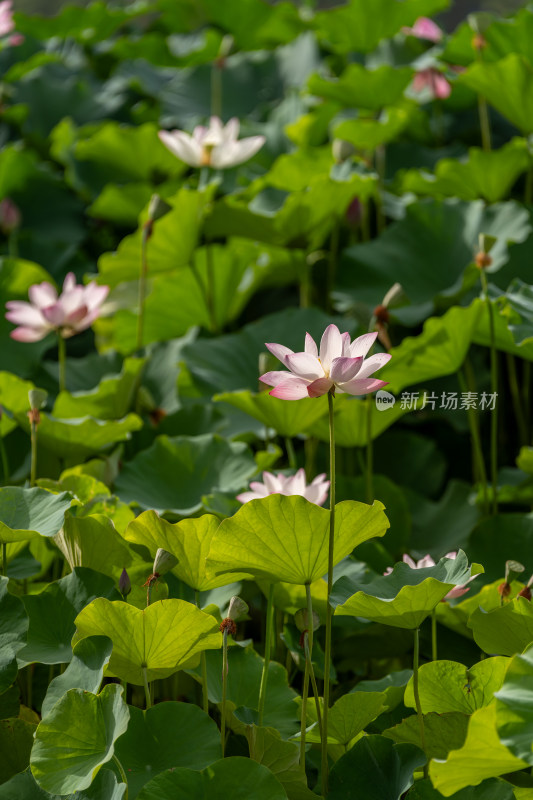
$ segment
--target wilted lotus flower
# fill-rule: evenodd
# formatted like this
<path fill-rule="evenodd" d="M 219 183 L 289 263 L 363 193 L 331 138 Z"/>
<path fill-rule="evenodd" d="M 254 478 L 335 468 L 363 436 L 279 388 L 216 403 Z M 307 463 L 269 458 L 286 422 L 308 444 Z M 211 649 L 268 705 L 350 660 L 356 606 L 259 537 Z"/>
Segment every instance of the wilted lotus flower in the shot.
<path fill-rule="evenodd" d="M 365 362 L 364 358 L 377 338 L 377 332 L 365 334 L 351 342 L 349 333 L 341 334 L 336 325 L 330 324 L 322 336 L 319 353 L 316 343 L 310 335 L 306 334 L 305 351 L 297 353 L 280 344 L 267 343 L 266 346 L 291 372 L 273 371 L 261 376 L 260 381 L 276 388 L 269 392 L 272 396 L 288 400 L 294 400 L 310 397 L 316 397 L 326 394 L 334 387 L 336 392 L 357 395 L 365 395 L 383 387 L 388 383 L 369 377 L 390 360 L 391 355 L 382 353 L 371 356 Z"/>
<path fill-rule="evenodd" d="M 163 144 L 176 156 L 187 164 L 193 167 L 212 167 L 216 169 L 230 168 L 245 162 L 258 152 L 265 142 L 265 137 L 260 135 L 238 140 L 239 128 L 239 122 L 237 118 L 233 118 L 224 126 L 221 120 L 214 115 L 210 120 L 210 127 L 198 126 L 194 129 L 192 136 L 180 130 L 166 131 L 159 131 L 159 137 Z"/>
<path fill-rule="evenodd" d="M 68 338 L 90 327 L 100 314 L 101 306 L 109 291 L 109 286 L 99 286 L 94 281 L 85 286 L 76 284 L 74 273 L 68 273 L 64 281 L 62 294 L 58 297 L 55 287 L 47 282 L 30 286 L 28 294 L 31 302 L 17 301 L 6 302 L 6 319 L 19 326 L 9 334 L 13 339 L 23 342 L 36 342 L 42 340 L 48 333 L 55 331 L 64 338 Z"/>
<path fill-rule="evenodd" d="M 403 27 L 402 32 L 407 35 L 411 35 L 417 38 L 433 42 L 437 42 L 441 40 L 443 36 L 443 32 L 439 26 L 432 20 L 426 17 L 420 17 L 415 22 L 412 27 Z"/>
<path fill-rule="evenodd" d="M 435 566 L 435 562 L 432 557 L 428 554 L 418 561 L 416 563 L 409 555 L 404 554 L 402 558 L 403 562 L 413 569 L 420 569 Z M 465 584 L 456 586 L 445 596 L 444 600 L 448 600 L 460 597 L 470 590 Z M 453 551 L 446 554 L 445 557 L 451 559 L 455 559 L 457 555 L 457 551 Z M 392 573 L 393 568 L 389 566 L 383 575 L 388 575 Z M 475 579 L 478 575 L 474 575 L 467 581 L 469 582 Z"/>
<path fill-rule="evenodd" d="M 325 479 L 325 472 L 319 475 L 307 486 L 305 478 L 305 471 L 302 467 L 292 476 L 277 475 L 267 472 L 263 472 L 263 482 L 251 482 L 250 487 L 251 491 L 242 493 L 236 497 L 242 504 L 251 500 L 264 498 L 272 494 L 281 494 L 286 496 L 299 495 L 320 506 L 326 501 L 330 482 Z"/>
<path fill-rule="evenodd" d="M 417 93 L 422 92 L 425 88 L 429 89 L 433 97 L 439 99 L 445 99 L 451 95 L 451 85 L 447 80 L 437 69 L 430 67 L 416 73 L 412 85 L 412 89 Z"/>

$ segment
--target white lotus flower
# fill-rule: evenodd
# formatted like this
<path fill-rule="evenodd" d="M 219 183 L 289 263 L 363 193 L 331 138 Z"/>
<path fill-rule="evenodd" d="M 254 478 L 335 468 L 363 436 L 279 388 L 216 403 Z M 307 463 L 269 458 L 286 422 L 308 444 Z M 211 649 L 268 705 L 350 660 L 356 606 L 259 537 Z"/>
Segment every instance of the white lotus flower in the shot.
<path fill-rule="evenodd" d="M 216 169 L 231 168 L 248 160 L 262 147 L 265 141 L 265 137 L 260 135 L 238 139 L 239 129 L 239 122 L 237 118 L 231 118 L 225 126 L 218 117 L 214 116 L 210 120 L 210 127 L 198 126 L 194 129 L 192 136 L 180 130 L 166 131 L 159 131 L 159 137 L 162 143 L 178 158 L 192 167 L 212 167 Z"/>

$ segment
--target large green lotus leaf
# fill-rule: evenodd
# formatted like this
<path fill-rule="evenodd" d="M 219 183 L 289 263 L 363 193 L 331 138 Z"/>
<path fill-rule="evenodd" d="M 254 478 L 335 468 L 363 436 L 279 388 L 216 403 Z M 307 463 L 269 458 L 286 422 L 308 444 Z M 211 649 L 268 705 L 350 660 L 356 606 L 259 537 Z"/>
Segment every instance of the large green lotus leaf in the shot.
<path fill-rule="evenodd" d="M 363 52 L 371 52 L 382 39 L 391 37 L 400 31 L 400 27 L 410 25 L 420 16 L 430 16 L 448 6 L 447 0 L 407 0 L 407 2 L 397 3 L 392 0 L 376 0 L 371 12 L 364 0 L 351 0 L 347 4 L 320 12 L 315 17 L 314 21 L 319 37 L 327 42 L 332 49 L 340 53 Z"/>
<path fill-rule="evenodd" d="M 113 580 L 90 569 L 77 566 L 71 574 L 60 580 L 49 584 L 38 594 L 24 595 L 23 600 L 29 619 L 27 643 L 18 654 L 19 665 L 24 666 L 36 662 L 47 664 L 69 663 L 72 658 L 71 641 L 76 629 L 74 620 L 81 610 L 96 597 L 108 597 L 114 599 L 119 597 Z"/>
<path fill-rule="evenodd" d="M 500 596 L 498 589 L 503 577 L 503 572 L 501 577 L 494 582 L 482 586 L 479 592 L 475 593 L 471 592 L 460 598 L 460 601 L 453 604 L 441 603 L 436 609 L 437 619 L 445 626 L 468 638 L 473 638 L 472 630 L 469 626 L 469 619 L 473 612 L 479 608 L 489 612 L 500 607 Z M 523 588 L 523 584 L 518 581 L 512 581 L 510 597 L 515 597 L 519 591 Z"/>
<path fill-rule="evenodd" d="M 101 769 L 97 774 L 95 779 L 89 788 L 64 796 L 65 800 L 125 800 L 127 788 L 123 783 L 118 784 L 114 775 L 109 769 Z M 0 800 L 58 800 L 58 796 L 44 791 L 36 782 L 29 769 L 17 775 L 6 783 L 0 786 Z"/>
<path fill-rule="evenodd" d="M 63 524 L 64 516 L 72 501 L 72 496 L 67 492 L 53 494 L 43 489 L 37 488 L 25 489 L 21 487 L 8 487 L 0 487 L 0 541 L 5 543 L 23 541 L 39 536 L 51 537 L 57 534 Z"/>
<path fill-rule="evenodd" d="M 74 646 L 72 660 L 64 672 L 54 678 L 50 683 L 42 703 L 41 716 L 43 720 L 59 699 L 69 690 L 75 688 L 97 694 L 103 678 L 104 668 L 109 661 L 112 649 L 112 642 L 108 637 L 96 636 L 83 639 Z"/>
<path fill-rule="evenodd" d="M 489 779 L 474 787 L 466 787 L 453 795 L 454 800 L 514 800 L 519 796 L 514 794 L 512 785 L 503 780 L 493 779 Z M 429 779 L 418 780 L 407 795 L 407 800 L 442 800 L 442 794 L 434 787 Z"/>
<path fill-rule="evenodd" d="M 344 106 L 376 110 L 393 104 L 400 99 L 411 80 L 413 75 L 412 69 L 408 67 L 393 67 L 385 64 L 372 71 L 359 64 L 351 62 L 339 78 L 335 80 L 326 80 L 318 75 L 313 75 L 308 82 L 308 89 L 310 93 L 339 103 Z"/>
<path fill-rule="evenodd" d="M 380 237 L 369 242 L 352 246 L 344 250 L 339 277 L 339 292 L 359 303 L 363 302 L 373 308 L 380 302 L 395 281 L 400 282 L 411 305 L 418 308 L 402 308 L 396 312 L 399 317 L 409 314 L 411 323 L 421 321 L 436 307 L 451 305 L 453 299 L 478 280 L 478 274 L 465 275 L 465 270 L 472 262 L 478 236 L 481 232 L 499 239 L 491 251 L 494 269 L 501 267 L 508 258 L 508 242 L 524 242 L 531 230 L 528 211 L 512 201 L 487 207 L 481 200 L 465 203 L 454 199 L 442 200 L 426 199 L 407 206 L 404 218 L 390 225 Z M 432 270 L 427 269 L 427 253 L 432 255 Z"/>
<path fill-rule="evenodd" d="M 532 733 L 533 719 L 533 647 L 528 647 L 523 654 L 516 654 L 510 662 L 502 687 L 496 693 L 496 725 L 500 741 L 517 757 L 531 765 L 533 761 Z"/>
<path fill-rule="evenodd" d="M 140 214 L 150 200 L 153 194 L 153 186 L 147 182 L 138 183 L 129 183 L 123 186 L 119 186 L 115 184 L 107 184 L 91 205 L 87 209 L 87 214 L 95 219 L 108 221 L 116 225 L 135 229 Z"/>
<path fill-rule="evenodd" d="M 360 692 L 379 692 L 385 694 L 385 703 L 390 711 L 397 707 L 403 700 L 405 688 L 412 674 L 412 669 L 400 670 L 402 671 L 391 672 L 383 678 L 375 680 L 369 680 L 361 681 L 350 691 L 355 693 Z"/>
<path fill-rule="evenodd" d="M 228 712 L 228 723 L 235 731 L 244 735 L 249 725 L 258 724 L 257 708 L 264 661 L 252 646 L 242 647 L 229 647 L 228 656 L 227 706 Z M 289 687 L 287 671 L 281 664 L 271 661 L 268 670 L 268 690 L 266 695 L 263 725 L 270 727 L 275 727 L 281 734 L 284 739 L 292 735 L 299 729 L 298 710 L 295 700 L 297 696 L 295 691 Z M 222 700 L 222 652 L 206 651 L 208 692 L 210 702 L 220 704 Z M 200 670 L 196 669 L 195 674 L 200 678 Z"/>
<path fill-rule="evenodd" d="M 275 342 L 284 344 L 297 352 L 302 351 L 306 330 L 318 342 L 328 324 L 335 322 L 343 331 L 346 327 L 346 321 L 339 317 L 332 318 L 316 308 L 290 309 L 268 315 L 257 321 L 245 326 L 237 333 L 228 334 L 212 339 L 199 339 L 184 346 L 182 357 L 193 379 L 194 385 L 203 393 L 229 392 L 246 389 L 256 392 L 258 387 L 260 353 L 266 352 L 265 342 Z"/>
<path fill-rule="evenodd" d="M 436 758 L 445 759 L 450 751 L 462 748 L 466 738 L 469 719 L 467 714 L 456 712 L 450 712 L 441 714 L 433 713 L 424 714 L 424 720 L 425 752 L 428 758 Z M 416 714 L 412 714 L 393 727 L 384 731 L 383 735 L 398 743 L 411 743 L 422 749 L 419 720 Z"/>
<path fill-rule="evenodd" d="M 389 739 L 378 735 L 370 735 L 362 738 L 335 763 L 330 774 L 328 800 L 358 800 L 363 797 L 367 800 L 398 800 L 413 785 L 413 771 L 426 763 L 426 757 L 420 749 L 412 744 L 394 743 Z"/>
<path fill-rule="evenodd" d="M 520 357 L 530 361 L 533 361 L 533 331 L 528 320 L 519 315 L 511 305 L 508 298 L 502 296 L 492 301 L 495 341 L 497 349 Z M 485 346 L 490 346 L 490 326 L 487 307 L 485 303 L 485 309 L 479 316 L 477 325 L 473 334 L 473 343 Z"/>
<path fill-rule="evenodd" d="M 347 577 L 342 577 L 334 584 L 330 601 L 335 607 L 335 614 L 361 617 L 395 627 L 412 629 L 417 628 L 453 587 L 466 583 L 472 575 L 483 570 L 478 564 L 468 568 L 467 556 L 460 550 L 456 559 L 442 558 L 435 567 L 413 569 L 403 563 L 396 564 L 391 575 L 379 576 L 367 583 L 358 583 Z"/>
<path fill-rule="evenodd" d="M 522 139 L 514 139 L 499 150 L 485 151 L 479 148 L 470 148 L 466 160 L 443 159 L 437 163 L 434 174 L 414 169 L 408 171 L 400 181 L 404 192 L 441 197 L 456 197 L 468 201 L 474 201 L 481 197 L 490 203 L 498 202 L 506 198 L 520 174 L 528 170 L 529 160 L 526 141 Z"/>
<path fill-rule="evenodd" d="M 18 718 L 0 720 L 0 783 L 6 782 L 13 776 L 24 771 L 28 767 L 36 725 Z"/>
<path fill-rule="evenodd" d="M 529 62 L 533 64 L 533 19 L 529 8 L 525 7 L 510 17 L 501 18 L 493 17 L 483 33 L 485 44 L 483 51 L 483 61 L 497 61 L 512 53 L 523 55 Z M 472 44 L 472 29 L 466 21 L 458 27 L 454 34 L 447 39 L 443 56 L 447 63 L 467 66 L 477 59 Z"/>
<path fill-rule="evenodd" d="M 527 764 L 512 754 L 500 741 L 496 727 L 496 706 L 495 702 L 474 712 L 471 717 L 465 742 L 462 748 L 450 752 L 446 760 L 431 760 L 429 774 L 434 787 L 446 797 L 450 797 L 455 793 L 469 786 L 476 786 L 484 780 L 522 769 Z"/>
<path fill-rule="evenodd" d="M 294 437 L 312 428 L 319 419 L 328 413 L 326 397 L 316 398 L 316 402 L 310 403 L 306 399 L 287 402 L 271 396 L 267 391 L 256 393 L 247 391 L 229 392 L 213 396 L 214 401 L 226 403 L 240 410 L 261 422 L 267 427 L 272 428 L 280 435 L 286 437 Z"/>
<path fill-rule="evenodd" d="M 92 416 L 98 419 L 115 420 L 125 417 L 131 407 L 141 371 L 146 359 L 134 358 L 125 359 L 121 374 L 116 377 L 104 378 L 95 389 L 89 392 L 80 392 L 73 394 L 66 392 L 61 392 L 55 401 L 52 413 L 56 418 L 73 418 L 87 416 Z"/>
<path fill-rule="evenodd" d="M 488 102 L 525 134 L 533 133 L 533 112 L 531 111 L 533 103 L 533 67 L 522 55 L 511 53 L 503 59 L 494 63 L 486 63 L 482 61 L 473 64 L 459 77 L 459 81 L 485 97 Z"/>
<path fill-rule="evenodd" d="M 156 222 L 147 247 L 147 254 L 150 276 L 187 266 L 197 242 L 200 222 L 207 198 L 206 194 L 181 188 L 178 193 L 166 199 L 172 207 L 171 211 Z M 125 281 L 135 281 L 139 279 L 142 227 L 134 233 L 124 238 L 121 242 L 116 252 L 103 254 L 99 260 L 99 282 L 114 287 Z"/>
<path fill-rule="evenodd" d="M 113 641 L 113 650 L 109 663 L 109 672 L 127 682 L 142 686 L 144 681 L 143 666 L 147 667 L 147 681 L 169 676 L 178 670 L 191 665 L 201 651 L 221 647 L 222 639 L 216 620 L 186 601 L 173 599 L 155 602 L 142 611 L 122 601 L 111 602 L 104 598 L 97 598 L 82 610 L 75 620 L 77 630 L 75 641 L 94 635 L 108 636 Z"/>
<path fill-rule="evenodd" d="M 147 7 L 145 3 L 141 3 L 129 8 L 111 8 L 103 2 L 95 2 L 81 12 L 74 6 L 63 7 L 59 13 L 52 18 L 46 16 L 19 14 L 17 21 L 17 31 L 42 41 L 53 37 L 72 38 L 84 45 L 101 41 L 105 42 L 118 28 L 146 11 Z"/>
<path fill-rule="evenodd" d="M 20 710 L 20 689 L 17 684 L 13 684 L 10 688 L 5 691 L 3 689 L 0 695 L 0 719 L 6 719 L 19 716 Z"/>
<path fill-rule="evenodd" d="M 497 656 L 479 662 L 468 668 L 460 663 L 447 660 L 440 660 L 423 664 L 419 670 L 419 695 L 422 712 L 426 714 L 434 712 L 440 714 L 451 712 L 459 712 L 470 715 L 477 709 L 487 705 L 492 701 L 494 694 L 501 686 L 509 663 L 507 657 Z M 412 677 L 407 686 L 404 697 L 404 703 L 407 707 L 416 708 Z"/>
<path fill-rule="evenodd" d="M 33 775 L 40 786 L 50 792 L 65 794 L 89 787 L 96 771 L 113 757 L 115 740 L 128 728 L 129 710 L 122 697 L 123 687 L 116 685 L 107 685 L 98 695 L 79 689 L 70 689 L 55 705 L 37 728 L 30 762 Z"/>
<path fill-rule="evenodd" d="M 201 772 L 183 768 L 162 773 L 147 784 L 138 796 L 138 800 L 226 800 L 229 795 L 235 800 L 248 800 L 252 797 L 256 800 L 287 800 L 287 795 L 281 784 L 267 768 L 250 759 L 239 757 L 231 757 L 216 762 Z"/>
<path fill-rule="evenodd" d="M 158 549 L 162 548 L 177 557 L 178 563 L 172 571 L 179 579 L 197 591 L 207 591 L 227 584 L 229 579 L 225 576 L 215 577 L 206 575 L 206 560 L 212 540 L 220 524 L 220 519 L 214 515 L 206 514 L 196 518 L 188 519 L 172 524 L 161 518 L 154 510 L 147 510 L 130 523 L 124 533 L 124 538 L 129 542 L 146 546 L 154 559 Z M 249 576 L 244 572 L 241 576 L 232 575 L 231 580 L 237 580 Z"/>
<path fill-rule="evenodd" d="M 234 516 L 223 521 L 213 539 L 206 568 L 215 575 L 236 572 L 245 572 L 272 582 L 283 581 L 296 584 L 311 584 L 327 573 L 328 557 L 329 512 L 299 496 L 274 495 L 244 504 Z M 376 501 L 372 506 L 352 501 L 346 501 L 336 505 L 335 524 L 334 563 L 338 563 L 358 545 L 371 538 L 383 536 L 389 526 L 383 505 Z"/>
<path fill-rule="evenodd" d="M 337 700 L 328 713 L 328 744 L 340 745 L 347 748 L 352 740 L 357 736 L 383 711 L 387 709 L 385 693 L 380 692 L 357 692 L 343 695 Z M 306 736 L 308 742 L 321 743 L 320 732 L 317 728 L 313 728 Z"/>
<path fill-rule="evenodd" d="M 335 163 L 330 145 L 325 145 L 321 147 L 304 148 L 280 155 L 276 160 L 269 171 L 264 177 L 265 182 L 270 186 L 283 191 L 304 191 L 309 185 L 310 172 L 315 176 L 319 174 L 329 174 Z"/>
<path fill-rule="evenodd" d="M 478 646 L 486 653 L 510 656 L 523 651 L 526 646 L 533 642 L 533 608 L 530 601 L 522 597 L 518 597 L 510 601 L 489 611 L 480 606 L 474 610 L 468 621 L 468 625 Z"/>
<path fill-rule="evenodd" d="M 133 800 L 146 783 L 164 770 L 185 767 L 192 770 L 202 770 L 221 757 L 220 733 L 215 722 L 197 706 L 187 703 L 170 701 L 158 704 L 145 711 L 130 706 L 130 719 L 127 731 L 116 744 L 116 754 L 128 777 L 128 800 Z"/>
<path fill-rule="evenodd" d="M 475 560 L 483 559 L 486 581 L 492 581 L 503 575 L 505 562 L 509 560 L 516 560 L 527 565 L 529 560 L 533 543 L 533 514 L 507 513 L 488 518 L 479 522 L 473 530 L 469 538 L 468 549 L 469 555 Z"/>
<path fill-rule="evenodd" d="M 19 599 L 8 592 L 8 579 L 1 575 L 0 580 L 0 693 L 6 691 L 15 679 L 18 671 L 17 662 L 17 654 L 24 646 L 26 642 L 29 623 L 27 615 L 23 605 Z"/>
<path fill-rule="evenodd" d="M 256 464 L 248 447 L 242 442 L 230 442 L 218 436 L 205 434 L 197 437 L 175 437 L 159 436 L 151 446 L 125 465 L 115 484 L 117 494 L 126 503 L 134 502 L 142 507 L 154 509 L 161 513 L 168 511 L 185 516 L 192 515 L 201 509 L 203 496 L 216 491 L 236 494 L 246 486 L 248 481 L 256 471 Z"/>
<path fill-rule="evenodd" d="M 87 567 L 91 569 L 117 579 L 124 568 L 131 564 L 133 555 L 121 536 L 117 532 L 112 522 L 106 515 L 96 514 L 85 517 L 79 517 L 68 514 L 62 529 L 55 539 L 56 544 L 63 554 L 70 568 L 79 567 Z"/>
<path fill-rule="evenodd" d="M 284 787 L 290 800 L 312 800 L 317 797 L 307 786 L 307 780 L 300 767 L 299 760 L 299 747 L 296 743 L 283 740 L 277 729 L 252 725 L 246 727 L 246 735 L 248 742 L 250 758 L 268 768 Z"/>
<path fill-rule="evenodd" d="M 337 125 L 334 130 L 335 137 L 349 142 L 358 149 L 371 151 L 396 139 L 403 130 L 409 125 L 417 111 L 417 107 L 406 102 L 399 106 L 392 106 L 382 111 L 377 119 L 373 116 L 360 116 L 355 119 L 346 120 Z"/>
<path fill-rule="evenodd" d="M 49 274 L 41 267 L 31 262 L 20 259 L 0 258 L 0 305 L 3 309 L 6 302 L 12 300 L 27 301 L 29 287 L 37 283 L 50 280 Z M 17 342 L 9 337 L 9 333 L 15 328 L 1 313 L 0 318 L 0 337 L 2 341 L 2 346 L 0 356 L 0 369 L 16 372 L 21 376 L 25 377 L 31 373 L 33 367 L 37 366 L 44 352 L 50 345 L 50 339 L 45 339 L 35 343 L 27 343 Z M 4 159 L 6 151 L 4 150 L 0 157 L 0 195 L 9 196 L 11 186 L 6 181 L 6 173 Z M 23 152 L 12 151 L 14 158 L 18 159 Z"/>

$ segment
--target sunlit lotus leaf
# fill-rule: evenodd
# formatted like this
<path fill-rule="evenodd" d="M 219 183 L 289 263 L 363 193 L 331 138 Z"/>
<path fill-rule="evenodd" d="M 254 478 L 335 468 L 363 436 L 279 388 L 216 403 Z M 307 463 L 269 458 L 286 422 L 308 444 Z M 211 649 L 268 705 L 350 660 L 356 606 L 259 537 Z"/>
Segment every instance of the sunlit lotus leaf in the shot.
<path fill-rule="evenodd" d="M 338 79 L 326 80 L 317 75 L 313 75 L 308 82 L 309 93 L 335 101 L 345 106 L 368 109 L 378 110 L 385 106 L 393 105 L 402 95 L 413 77 L 413 70 L 408 67 L 393 67 L 385 64 L 373 70 L 369 70 L 359 63 L 350 63 Z"/>
<path fill-rule="evenodd" d="M 474 640 L 485 653 L 512 656 L 523 651 L 533 640 L 533 608 L 530 601 L 523 597 L 519 597 L 505 603 L 502 607 L 498 606 L 489 611 L 480 606 L 474 610 L 468 621 L 468 626 L 473 631 Z"/>
<path fill-rule="evenodd" d="M 21 487 L 0 487 L 0 541 L 4 543 L 28 540 L 40 535 L 50 537 L 56 535 L 62 526 L 65 513 L 72 503 L 72 495 L 67 492 L 53 494 L 41 488 L 25 489 Z"/>

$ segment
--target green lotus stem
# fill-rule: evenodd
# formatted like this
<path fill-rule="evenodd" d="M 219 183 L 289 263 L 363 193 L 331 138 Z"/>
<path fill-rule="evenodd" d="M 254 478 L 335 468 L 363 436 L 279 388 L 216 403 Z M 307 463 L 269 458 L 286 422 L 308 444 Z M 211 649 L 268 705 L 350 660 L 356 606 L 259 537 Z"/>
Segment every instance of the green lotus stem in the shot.
<path fill-rule="evenodd" d="M 531 205 L 533 197 L 533 170 L 529 167 L 526 173 L 524 193 L 524 204 Z"/>
<path fill-rule="evenodd" d="M 7 577 L 7 543 L 3 542 L 2 543 L 2 575 Z"/>
<path fill-rule="evenodd" d="M 334 549 L 335 515 L 335 447 L 334 414 L 334 395 L 329 391 L 328 396 L 329 424 L 330 454 L 330 517 L 328 551 L 328 600 L 326 614 L 325 648 L 324 685 L 323 710 L 323 731 L 328 732 L 328 714 L 330 698 L 330 670 L 332 635 L 332 623 L 333 609 L 329 602 L 333 583 Z M 322 739 L 321 756 L 322 792 L 326 797 L 328 784 L 328 764 L 327 735 L 323 735 Z"/>
<path fill-rule="evenodd" d="M 340 220 L 336 217 L 332 228 L 329 251 L 328 262 L 327 285 L 328 285 L 326 301 L 326 309 L 328 313 L 332 313 L 333 305 L 332 295 L 335 285 L 339 249 L 340 233 Z"/>
<path fill-rule="evenodd" d="M 128 783 L 126 774 L 123 767 L 121 763 L 115 753 L 113 756 L 113 761 L 117 768 L 121 778 L 121 782 L 126 785 L 126 791 L 123 797 L 123 800 L 128 800 Z"/>
<path fill-rule="evenodd" d="M 274 584 L 270 583 L 269 588 L 266 617 L 264 660 L 260 686 L 258 710 L 258 724 L 261 728 L 263 722 L 264 711 L 268 678 L 268 672 L 270 660 L 274 609 Z"/>
<path fill-rule="evenodd" d="M 522 397 L 526 418 L 526 429 L 528 436 L 529 441 L 530 419 L 530 393 L 531 371 L 531 362 L 524 360 L 523 365 Z"/>
<path fill-rule="evenodd" d="M 432 661 L 437 661 L 437 622 L 436 609 L 433 609 L 431 617 L 431 630 L 432 652 Z"/>
<path fill-rule="evenodd" d="M 127 705 L 127 699 L 128 683 L 124 680 L 121 681 L 121 682 L 123 689 L 123 693 L 124 699 Z"/>
<path fill-rule="evenodd" d="M 305 775 L 305 758 L 306 736 L 307 714 L 307 704 L 309 680 L 309 663 L 306 658 L 305 665 L 302 692 L 301 721 L 300 753 L 300 769 Z"/>
<path fill-rule="evenodd" d="M 483 514 L 488 513 L 489 506 L 487 477 L 481 441 L 477 411 L 470 407 L 467 411 L 467 418 L 469 426 L 473 452 L 473 460 L 477 467 L 478 478 L 481 483 L 483 496 Z M 458 372 L 458 379 L 461 392 L 467 393 L 467 383 L 465 375 L 466 363 L 464 368 Z"/>
<path fill-rule="evenodd" d="M 366 453 L 365 476 L 365 499 L 366 503 L 371 504 L 374 500 L 373 477 L 373 450 L 372 427 L 372 396 L 367 394 L 366 403 L 366 430 L 367 438 Z"/>
<path fill-rule="evenodd" d="M 291 469 L 296 469 L 297 465 L 296 456 L 293 443 L 291 437 L 287 436 L 285 439 L 285 444 L 289 465 Z"/>
<path fill-rule="evenodd" d="M 384 186 L 386 149 L 384 145 L 379 145 L 375 151 L 375 160 L 376 170 L 378 177 L 379 196 L 376 199 L 376 223 L 378 235 L 385 229 L 385 217 L 383 211 L 382 193 Z"/>
<path fill-rule="evenodd" d="M 424 723 L 420 700 L 419 693 L 419 677 L 418 673 L 419 663 L 419 630 L 417 627 L 414 632 L 413 676 L 413 689 L 415 702 L 419 725 L 422 748 L 427 758 L 427 749 L 425 737 Z M 428 778 L 428 767 L 427 760 L 424 769 L 424 777 Z"/>
<path fill-rule="evenodd" d="M 59 392 L 65 391 L 66 383 L 66 343 L 64 339 L 58 331 L 58 355 L 59 377 Z"/>
<path fill-rule="evenodd" d="M 2 462 L 2 466 L 4 479 L 4 483 L 7 485 L 9 481 L 9 465 L 6 447 L 5 448 L 4 438 L 0 435 L 0 457 Z"/>
<path fill-rule="evenodd" d="M 221 118 L 222 114 L 222 68 L 214 61 L 211 71 L 211 115 Z"/>
<path fill-rule="evenodd" d="M 222 697 L 221 720 L 221 737 L 222 757 L 225 756 L 226 728 L 226 709 L 227 687 L 228 661 L 228 631 L 225 627 L 223 634 L 223 651 L 222 674 Z"/>
<path fill-rule="evenodd" d="M 145 310 L 146 282 L 148 270 L 147 249 L 147 244 L 152 232 L 153 220 L 148 220 L 143 227 L 142 231 L 141 246 L 141 265 L 138 292 L 138 313 L 137 328 L 136 349 L 139 350 L 143 347 L 143 341 Z"/>
<path fill-rule="evenodd" d="M 484 97 L 478 95 L 478 109 L 481 133 L 482 147 L 487 152 L 491 150 L 491 136 L 487 102 Z"/>
<path fill-rule="evenodd" d="M 210 319 L 212 333 L 219 333 L 219 328 L 216 316 L 215 298 L 216 296 L 215 273 L 212 247 L 207 244 L 205 248 L 206 260 L 207 286 L 207 292 L 206 296 L 208 312 Z"/>
<path fill-rule="evenodd" d="M 312 656 L 314 633 L 313 617 L 312 598 L 311 588 L 309 584 L 306 584 L 307 613 L 308 621 L 308 629 L 307 636 L 304 636 L 304 650 L 309 666 L 309 672 L 314 694 L 317 713 L 317 718 L 320 730 L 320 734 L 322 738 L 322 718 L 318 692 L 314 670 L 312 660 Z"/>
<path fill-rule="evenodd" d="M 36 423 L 32 419 L 30 427 L 31 451 L 30 480 L 30 487 L 34 487 L 36 482 L 37 462 L 37 427 Z"/>
<path fill-rule="evenodd" d="M 516 368 L 516 360 L 512 354 L 507 353 L 506 357 L 513 408 L 519 433 L 520 445 L 524 446 L 528 444 L 527 427 L 524 413 L 521 401 Z"/>
<path fill-rule="evenodd" d="M 497 395 L 498 382 L 497 367 L 497 354 L 495 342 L 495 332 L 494 311 L 488 295 L 488 284 L 485 272 L 482 268 L 480 271 L 481 282 L 486 302 L 489 317 L 491 376 L 491 394 Z M 491 476 L 493 496 L 492 501 L 492 511 L 494 515 L 498 513 L 497 487 L 498 475 L 497 439 L 498 431 L 498 426 L 497 403 L 495 402 L 494 407 L 491 411 L 491 433 L 490 452 Z"/>
<path fill-rule="evenodd" d="M 202 685 L 202 689 L 203 711 L 207 714 L 209 710 L 208 696 L 207 675 L 207 671 L 206 654 L 204 649 L 201 653 L 201 663 Z M 200 608 L 200 594 L 198 590 L 195 590 L 195 602 L 197 607 Z"/>
<path fill-rule="evenodd" d="M 142 669 L 143 673 L 143 679 L 145 695 L 146 703 L 146 709 L 151 708 L 151 700 L 150 691 L 147 678 L 147 667 L 143 665 Z"/>

